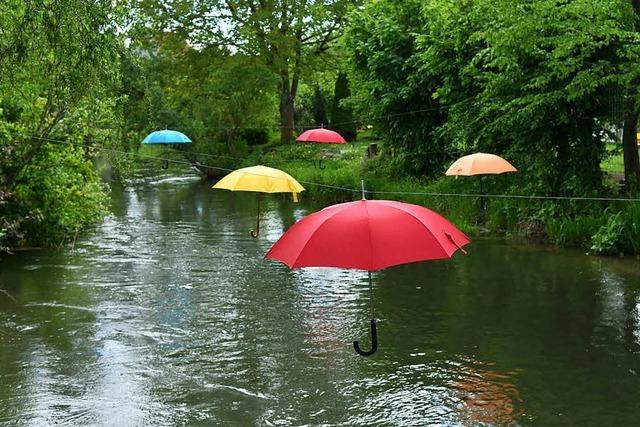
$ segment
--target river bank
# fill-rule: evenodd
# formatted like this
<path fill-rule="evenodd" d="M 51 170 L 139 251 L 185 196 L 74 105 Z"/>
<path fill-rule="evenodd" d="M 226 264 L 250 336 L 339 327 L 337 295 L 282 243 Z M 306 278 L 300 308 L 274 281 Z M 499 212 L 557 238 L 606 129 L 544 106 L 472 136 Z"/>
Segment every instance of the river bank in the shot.
<path fill-rule="evenodd" d="M 365 180 L 365 187 L 373 198 L 388 198 L 422 205 L 441 213 L 471 236 L 485 235 L 530 240 L 563 247 L 579 248 L 592 254 L 611 255 L 638 255 L 640 251 L 640 203 L 613 201 L 507 198 L 487 196 L 481 200 L 479 194 L 518 196 L 530 196 L 517 183 L 527 179 L 515 174 L 506 174 L 494 176 L 454 178 L 443 176 L 434 180 L 400 175 L 389 166 L 389 158 L 380 155 L 369 158 L 366 151 L 369 144 L 380 142 L 366 136 L 357 142 L 343 145 L 295 144 L 255 149 L 241 166 L 261 164 L 285 170 L 301 182 L 306 188 L 305 197 L 322 204 L 338 203 L 360 197 L 361 180 Z M 625 198 L 629 195 L 617 193 L 613 185 L 609 185 L 610 192 L 592 196 L 618 198 Z M 323 169 L 317 166 L 321 158 Z"/>

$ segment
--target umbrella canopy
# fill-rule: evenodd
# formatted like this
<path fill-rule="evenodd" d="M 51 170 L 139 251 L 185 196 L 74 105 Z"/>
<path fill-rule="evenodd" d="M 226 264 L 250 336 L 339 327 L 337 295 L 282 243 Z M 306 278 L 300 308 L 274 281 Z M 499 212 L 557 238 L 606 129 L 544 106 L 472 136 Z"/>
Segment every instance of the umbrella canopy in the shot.
<path fill-rule="evenodd" d="M 304 132 L 295 140 L 298 142 L 311 142 L 320 143 L 339 144 L 343 144 L 347 141 L 337 132 L 328 129 L 320 128 L 318 129 L 311 129 Z"/>
<path fill-rule="evenodd" d="M 507 161 L 499 156 L 493 154 L 481 153 L 475 153 L 475 154 L 464 156 L 454 162 L 445 173 L 448 176 L 465 176 L 487 174 L 499 174 L 507 172 L 515 172 L 518 170 Z"/>
<path fill-rule="evenodd" d="M 191 143 L 192 141 L 184 134 L 178 131 L 165 129 L 166 130 L 157 131 L 153 132 L 146 136 L 142 142 L 142 144 L 178 144 Z"/>
<path fill-rule="evenodd" d="M 305 190 L 295 179 L 288 174 L 278 169 L 268 167 L 259 165 L 240 169 L 234 171 L 225 176 L 212 187 L 214 189 L 224 189 L 234 191 L 249 191 L 258 193 L 257 202 L 257 206 L 256 229 L 251 231 L 251 236 L 255 238 L 259 237 L 260 225 L 260 193 L 268 193 L 291 192 L 293 197 L 294 203 L 298 201 L 297 194 Z"/>
<path fill-rule="evenodd" d="M 212 188 L 217 189 L 225 189 L 233 191 L 249 191 L 266 193 L 291 192 L 295 195 L 305 190 L 295 179 L 285 172 L 281 170 L 260 165 L 256 166 L 238 169 L 230 173 L 215 184 Z"/>
<path fill-rule="evenodd" d="M 347 268 L 374 271 L 396 265 L 426 260 L 448 258 L 471 241 L 466 236 L 447 220 L 435 212 L 420 206 L 393 201 L 381 200 L 362 200 L 330 206 L 304 218 L 287 230 L 268 252 L 265 257 L 280 261 L 292 268 L 308 267 L 313 266 Z"/>
<path fill-rule="evenodd" d="M 415 205 L 386 200 L 370 201 L 364 199 L 364 188 L 363 184 L 363 200 L 333 205 L 302 219 L 287 230 L 264 257 L 283 262 L 291 268 L 316 266 L 325 267 L 338 267 L 368 270 L 371 310 L 370 330 L 371 338 L 371 350 L 362 350 L 358 341 L 353 341 L 354 351 L 363 356 L 370 356 L 377 351 L 377 328 L 373 308 L 373 297 L 371 271 L 401 264 L 433 259 L 449 258 L 459 249 L 464 252 L 463 246 L 470 242 L 468 238 L 447 220 L 431 210 Z"/>

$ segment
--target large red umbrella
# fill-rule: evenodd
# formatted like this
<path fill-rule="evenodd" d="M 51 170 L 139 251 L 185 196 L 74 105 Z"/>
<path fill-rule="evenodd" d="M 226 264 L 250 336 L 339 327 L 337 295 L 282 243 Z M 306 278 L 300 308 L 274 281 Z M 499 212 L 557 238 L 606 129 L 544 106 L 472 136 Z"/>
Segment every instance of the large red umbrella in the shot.
<path fill-rule="evenodd" d="M 333 205 L 305 217 L 287 230 L 264 257 L 282 262 L 291 268 L 316 266 L 368 270 L 370 294 L 372 298 L 371 272 L 396 265 L 426 260 L 449 258 L 459 249 L 464 252 L 463 246 L 470 242 L 469 238 L 442 216 L 421 206 L 386 200 L 363 200 Z M 371 338 L 372 348 L 369 352 L 361 350 L 357 341 L 353 342 L 356 353 L 367 356 L 373 354 L 377 348 L 376 322 L 371 308 Z"/>

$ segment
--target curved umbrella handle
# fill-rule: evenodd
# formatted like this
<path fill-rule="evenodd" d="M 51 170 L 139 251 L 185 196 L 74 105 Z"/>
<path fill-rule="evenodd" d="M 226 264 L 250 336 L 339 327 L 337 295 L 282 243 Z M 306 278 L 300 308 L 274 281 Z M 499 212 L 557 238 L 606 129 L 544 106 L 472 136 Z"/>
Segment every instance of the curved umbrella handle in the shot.
<path fill-rule="evenodd" d="M 164 159 L 161 167 L 162 167 L 163 171 L 164 170 L 168 169 L 169 165 L 169 161 L 166 159 Z"/>
<path fill-rule="evenodd" d="M 378 347 L 376 322 L 375 319 L 371 319 L 370 323 L 371 333 L 371 350 L 367 351 L 364 351 L 361 349 L 358 341 L 354 341 L 353 344 L 355 350 L 359 355 L 364 356 L 369 356 L 375 353 Z"/>
<path fill-rule="evenodd" d="M 319 159 L 318 162 L 318 168 L 322 170 L 326 169 L 326 167 L 327 166 L 323 165 L 322 160 L 324 159 Z"/>

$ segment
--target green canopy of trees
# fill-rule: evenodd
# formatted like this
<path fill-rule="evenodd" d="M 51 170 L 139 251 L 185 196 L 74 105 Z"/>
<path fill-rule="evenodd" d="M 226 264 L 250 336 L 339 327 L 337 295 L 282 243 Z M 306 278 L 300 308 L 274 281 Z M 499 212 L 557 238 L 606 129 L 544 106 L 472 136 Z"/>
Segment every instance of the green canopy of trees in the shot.
<path fill-rule="evenodd" d="M 11 244 L 56 244 L 102 214 L 106 208 L 106 189 L 92 164 L 97 144 L 109 145 L 119 140 L 118 128 L 120 100 L 117 95 L 119 52 L 122 45 L 113 32 L 118 12 L 109 1 L 60 0 L 56 1 L 11 0 L 0 3 L 0 230 L 3 238 Z M 79 145 L 53 144 L 54 140 L 62 140 Z"/>
<path fill-rule="evenodd" d="M 625 0 L 382 0 L 359 2 L 340 0 L 126 0 L 6 0 L 0 3 L 0 245 L 58 244 L 104 213 L 108 191 L 93 167 L 98 157 L 107 159 L 118 172 L 125 173 L 132 163 L 120 151 L 136 152 L 147 132 L 167 127 L 183 131 L 195 141 L 187 154 L 191 161 L 231 167 L 248 154 L 252 145 L 292 141 L 295 132 L 322 124 L 335 128 L 348 139 L 356 138 L 356 122 L 371 125 L 382 140 L 383 164 L 394 172 L 424 177 L 438 177 L 452 160 L 465 153 L 484 150 L 505 156 L 522 171 L 511 179 L 515 190 L 557 195 L 592 194 L 604 191 L 601 165 L 607 142 L 621 129 L 623 137 L 626 189 L 634 192 L 640 185 L 640 165 L 636 143 L 640 73 L 640 2 Z"/>
<path fill-rule="evenodd" d="M 532 190 L 558 194 L 583 193 L 600 189 L 602 182 L 600 163 L 604 153 L 604 140 L 613 125 L 621 125 L 623 117 L 613 114 L 623 109 L 624 100 L 635 95 L 630 89 L 638 73 L 639 40 L 633 24 L 635 17 L 631 2 L 584 0 L 561 2 L 554 0 L 520 1 L 507 0 L 427 1 L 410 0 L 406 1 L 380 0 L 353 14 L 347 31 L 346 44 L 359 80 L 358 97 L 364 100 L 363 108 L 386 133 L 386 138 L 397 150 L 396 161 L 402 169 L 415 173 L 432 175 L 441 174 L 446 163 L 463 152 L 486 151 L 504 155 L 519 166 Z"/>

